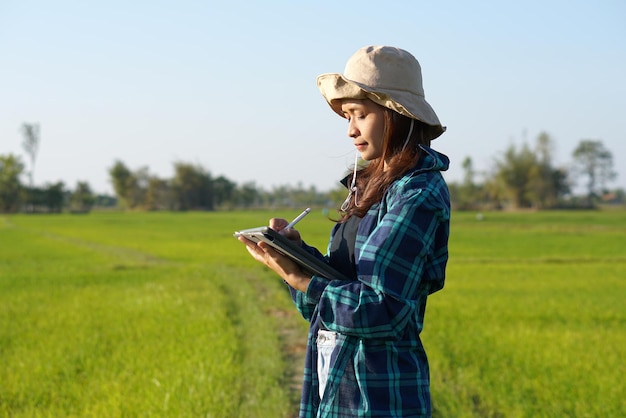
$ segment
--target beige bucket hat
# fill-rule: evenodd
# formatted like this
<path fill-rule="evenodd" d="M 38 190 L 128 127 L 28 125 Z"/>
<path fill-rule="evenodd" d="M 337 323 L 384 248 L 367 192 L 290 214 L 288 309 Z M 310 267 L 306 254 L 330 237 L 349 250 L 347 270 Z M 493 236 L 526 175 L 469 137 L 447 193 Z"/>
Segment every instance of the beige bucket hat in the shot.
<path fill-rule="evenodd" d="M 421 66 L 415 57 L 405 50 L 388 46 L 368 46 L 360 49 L 350 57 L 345 67 L 343 74 L 335 73 L 321 74 L 317 79 L 317 84 L 322 94 L 332 109 L 344 118 L 341 108 L 341 99 L 370 99 L 376 103 L 410 118 L 418 120 L 427 125 L 426 133 L 431 140 L 440 136 L 445 130 L 431 106 L 426 102 L 422 82 Z"/>

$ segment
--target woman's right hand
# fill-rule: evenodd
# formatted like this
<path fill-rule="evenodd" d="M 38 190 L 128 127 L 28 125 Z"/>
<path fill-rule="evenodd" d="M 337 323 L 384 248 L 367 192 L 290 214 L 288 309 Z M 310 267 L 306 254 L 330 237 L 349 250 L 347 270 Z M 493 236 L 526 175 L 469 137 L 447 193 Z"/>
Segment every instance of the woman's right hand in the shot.
<path fill-rule="evenodd" d="M 286 219 L 280 218 L 272 218 L 269 222 L 269 227 L 274 230 L 280 233 L 295 244 L 301 247 L 302 241 L 300 234 L 296 229 L 290 228 L 284 229 L 290 223 Z"/>

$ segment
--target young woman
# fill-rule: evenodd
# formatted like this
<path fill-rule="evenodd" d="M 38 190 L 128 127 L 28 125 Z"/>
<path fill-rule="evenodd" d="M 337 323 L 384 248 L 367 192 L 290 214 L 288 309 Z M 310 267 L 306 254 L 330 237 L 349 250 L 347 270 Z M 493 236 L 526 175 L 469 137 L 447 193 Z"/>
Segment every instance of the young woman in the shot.
<path fill-rule="evenodd" d="M 275 271 L 289 286 L 297 308 L 310 323 L 300 417 L 431 417 L 429 369 L 426 354 L 420 339 L 424 318 L 427 296 L 443 287 L 447 262 L 450 210 L 448 189 L 440 171 L 448 169 L 448 158 L 430 148 L 430 142 L 445 131 L 433 110 L 424 98 L 420 64 L 410 53 L 398 48 L 373 46 L 359 49 L 348 61 L 343 74 L 324 74 L 318 77 L 318 87 L 331 108 L 348 122 L 348 133 L 362 159 L 370 163 L 347 178 L 349 194 L 341 209 L 342 217 L 333 228 L 326 256 L 303 242 L 298 232 L 288 227 L 285 219 L 270 219 L 270 226 L 321 258 L 353 280 L 345 282 L 332 277 L 308 276 L 297 265 L 262 243 L 257 245 L 242 239 L 251 255 Z"/>

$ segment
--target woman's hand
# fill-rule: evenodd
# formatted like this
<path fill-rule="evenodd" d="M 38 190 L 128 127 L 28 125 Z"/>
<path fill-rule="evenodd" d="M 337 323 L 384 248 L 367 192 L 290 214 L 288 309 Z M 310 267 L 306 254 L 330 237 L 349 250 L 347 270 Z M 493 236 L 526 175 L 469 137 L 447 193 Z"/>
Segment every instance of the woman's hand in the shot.
<path fill-rule="evenodd" d="M 305 274 L 296 263 L 286 256 L 273 249 L 269 244 L 262 242 L 256 243 L 240 236 L 239 240 L 246 245 L 247 251 L 251 254 L 253 258 L 265 265 L 274 271 L 288 283 L 292 287 L 300 291 L 305 292 L 311 279 L 309 275 Z M 284 231 L 284 235 L 298 245 L 302 245 L 300 235 L 296 230 L 292 229 L 284 230 L 284 227 L 289 223 L 283 219 L 274 218 L 270 220 L 269 227 L 277 231 Z"/>
<path fill-rule="evenodd" d="M 295 245 L 302 246 L 302 240 L 299 232 L 292 228 L 284 229 L 290 223 L 286 219 L 280 218 L 272 218 L 269 222 L 269 227 L 274 230 L 280 233 L 291 241 L 293 241 Z"/>

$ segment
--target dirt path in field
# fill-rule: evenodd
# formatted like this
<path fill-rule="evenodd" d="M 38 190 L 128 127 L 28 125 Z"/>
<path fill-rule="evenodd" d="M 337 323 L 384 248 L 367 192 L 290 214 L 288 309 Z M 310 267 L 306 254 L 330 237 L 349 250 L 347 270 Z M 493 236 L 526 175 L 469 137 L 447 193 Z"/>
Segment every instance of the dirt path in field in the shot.
<path fill-rule="evenodd" d="M 283 383 L 289 386 L 289 398 L 290 406 L 288 409 L 293 412 L 289 414 L 284 418 L 297 418 L 299 410 L 300 398 L 302 386 L 303 371 L 306 353 L 307 327 L 306 323 L 294 306 L 290 306 L 289 308 L 285 309 L 274 307 L 269 308 L 268 315 L 273 318 L 279 332 L 282 348 L 282 352 L 285 363 L 288 367 L 284 370 Z M 263 280 L 257 277 L 248 276 L 248 278 L 255 288 L 260 296 L 268 294 L 268 290 L 263 284 Z M 285 292 L 290 299 L 290 297 L 288 289 L 285 284 Z"/>
<path fill-rule="evenodd" d="M 281 324 L 280 333 L 285 361 L 288 367 L 285 371 L 284 381 L 289 386 L 291 409 L 294 413 L 287 416 L 290 418 L 294 418 L 298 416 L 299 405 L 302 386 L 303 370 L 306 352 L 306 340 L 307 336 L 303 329 L 301 322 L 304 321 L 294 307 L 293 311 L 281 310 L 276 309 L 269 313 L 276 319 L 277 324 Z"/>

